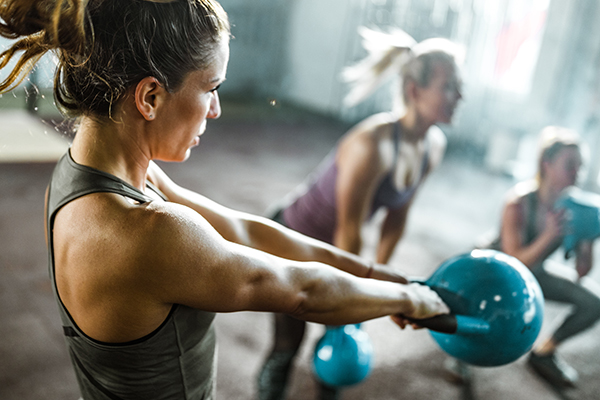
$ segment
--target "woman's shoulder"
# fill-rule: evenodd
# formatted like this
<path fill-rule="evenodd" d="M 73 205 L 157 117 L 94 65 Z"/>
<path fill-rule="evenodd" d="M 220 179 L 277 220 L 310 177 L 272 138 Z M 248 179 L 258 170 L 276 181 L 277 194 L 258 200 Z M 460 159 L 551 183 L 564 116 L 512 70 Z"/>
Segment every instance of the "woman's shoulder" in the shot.
<path fill-rule="evenodd" d="M 426 134 L 426 138 L 432 148 L 441 148 L 445 149 L 447 144 L 447 140 L 446 136 L 442 130 L 437 125 L 432 125 L 428 130 Z"/>
<path fill-rule="evenodd" d="M 364 119 L 352 127 L 344 136 L 340 142 L 340 148 L 358 146 L 367 149 L 377 150 L 381 142 L 391 137 L 392 127 L 394 121 L 390 117 L 388 113 L 381 113 L 372 115 Z"/>
<path fill-rule="evenodd" d="M 429 152 L 430 166 L 431 169 L 435 168 L 436 166 L 440 164 L 444 156 L 447 146 L 447 139 L 443 131 L 437 126 L 433 124 L 428 130 L 426 134 L 427 150 Z"/>
<path fill-rule="evenodd" d="M 338 169 L 343 165 L 357 165 L 358 162 L 368 163 L 372 168 L 373 173 L 376 175 L 388 169 L 391 163 L 393 153 L 392 132 L 394 120 L 390 117 L 389 113 L 380 113 L 371 116 L 360 122 L 356 125 L 343 137 L 338 146 L 337 153 Z"/>
<path fill-rule="evenodd" d="M 352 128 L 350 132 L 366 134 L 375 137 L 382 135 L 384 133 L 389 133 L 394 124 L 398 121 L 392 114 L 388 113 L 380 113 L 369 116 L 358 123 Z"/>
<path fill-rule="evenodd" d="M 531 196 L 535 196 L 537 192 L 538 188 L 538 183 L 535 179 L 520 182 L 513 186 L 508 192 L 506 196 L 506 205 L 512 205 L 519 206 L 523 204 L 525 200 Z"/>
<path fill-rule="evenodd" d="M 90 194 L 79 198 L 69 203 L 56 215 L 54 227 L 55 251 L 61 254 L 69 254 L 69 259 L 79 260 L 77 267 L 81 272 L 97 270 L 101 265 L 104 271 L 111 276 L 128 277 L 133 271 L 138 270 L 136 261 L 153 246 L 148 239 L 153 235 L 152 225 L 158 226 L 160 222 L 151 223 L 153 215 L 160 215 L 160 210 L 154 210 L 147 204 L 140 204 L 121 195 L 103 192 Z"/>
<path fill-rule="evenodd" d="M 70 203 L 65 207 L 67 212 L 58 216 L 57 220 L 62 226 L 70 226 L 69 231 L 74 232 L 79 231 L 88 233 L 80 237 L 84 243 L 95 236 L 93 242 L 100 252 L 112 248 L 119 248 L 135 253 L 136 249 L 141 251 L 155 239 L 166 236 L 160 233 L 168 231 L 170 236 L 184 225 L 194 214 L 186 207 L 163 201 L 153 201 L 146 203 L 141 203 L 118 194 L 110 193 L 94 193 L 80 198 Z"/>

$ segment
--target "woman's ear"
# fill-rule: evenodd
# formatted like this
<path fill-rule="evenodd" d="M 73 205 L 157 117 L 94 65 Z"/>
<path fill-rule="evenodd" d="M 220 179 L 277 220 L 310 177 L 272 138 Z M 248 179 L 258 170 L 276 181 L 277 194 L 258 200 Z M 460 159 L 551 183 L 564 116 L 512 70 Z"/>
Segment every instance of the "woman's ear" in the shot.
<path fill-rule="evenodd" d="M 162 96 L 164 95 L 165 91 L 163 87 L 157 79 L 153 77 L 144 77 L 136 86 L 134 97 L 136 107 L 144 119 L 148 121 L 154 120 L 157 114 L 157 110 L 162 102 Z"/>
<path fill-rule="evenodd" d="M 418 92 L 418 87 L 414 80 L 411 79 L 406 82 L 404 86 L 404 90 L 406 98 L 408 100 L 408 104 L 414 102 L 417 98 L 419 93 Z"/>
<path fill-rule="evenodd" d="M 548 160 L 542 160 L 540 164 L 540 169 L 539 174 L 541 178 L 545 178 L 547 176 L 547 172 L 551 167 L 551 162 Z"/>

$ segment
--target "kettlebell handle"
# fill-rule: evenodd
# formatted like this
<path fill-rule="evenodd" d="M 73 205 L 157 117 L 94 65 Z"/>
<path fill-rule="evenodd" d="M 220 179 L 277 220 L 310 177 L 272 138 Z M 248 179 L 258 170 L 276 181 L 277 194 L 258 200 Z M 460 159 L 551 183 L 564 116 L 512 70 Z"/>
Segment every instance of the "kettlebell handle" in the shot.
<path fill-rule="evenodd" d="M 406 318 L 407 320 L 420 326 L 436 332 L 450 334 L 484 334 L 490 331 L 490 326 L 488 322 L 484 320 L 464 315 L 459 315 L 451 313 L 424 319 L 416 319 Z M 462 301 L 461 297 L 436 287 L 429 284 L 427 280 L 420 278 L 412 278 L 410 282 L 428 286 L 444 299 L 449 296 L 453 296 L 452 298 L 457 302 Z"/>
<path fill-rule="evenodd" d="M 444 314 L 433 317 L 424 319 L 419 319 L 407 318 L 407 320 L 420 326 L 421 327 L 426 328 L 430 330 L 442 333 L 452 334 L 456 333 L 458 325 L 455 315 L 449 314 Z"/>
<path fill-rule="evenodd" d="M 491 326 L 485 321 L 480 319 L 462 315 L 448 314 L 444 314 L 433 317 L 424 319 L 415 319 L 407 318 L 407 320 L 420 326 L 436 332 L 450 334 L 484 334 L 489 332 Z"/>

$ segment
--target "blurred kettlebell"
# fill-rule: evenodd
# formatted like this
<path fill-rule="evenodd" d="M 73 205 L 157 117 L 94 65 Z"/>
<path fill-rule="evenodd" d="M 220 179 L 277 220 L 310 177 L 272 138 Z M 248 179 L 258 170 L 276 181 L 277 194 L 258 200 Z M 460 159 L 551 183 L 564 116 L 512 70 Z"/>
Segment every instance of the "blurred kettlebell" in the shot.
<path fill-rule="evenodd" d="M 336 387 L 353 385 L 359 383 L 369 375 L 371 368 L 373 350 L 371 341 L 367 333 L 360 328 L 360 323 L 340 326 L 327 326 L 326 331 L 317 343 L 314 351 L 313 362 L 314 372 L 321 381 L 327 385 Z"/>
<path fill-rule="evenodd" d="M 517 359 L 531 349 L 541 329 L 544 312 L 544 299 L 542 291 L 536 279 L 526 266 L 514 257 L 495 250 L 474 250 L 469 253 L 457 256 L 446 261 L 423 283 L 436 292 L 450 308 L 452 313 L 422 320 L 411 320 L 430 330 L 430 334 L 444 352 L 469 364 L 480 366 L 497 366 L 507 364 Z"/>
<path fill-rule="evenodd" d="M 600 195 L 593 193 L 584 191 L 575 187 L 569 187 L 563 192 L 555 204 L 555 209 L 565 209 L 566 227 L 566 233 L 563 240 L 563 246 L 565 250 L 565 258 L 569 258 L 581 240 L 592 240 L 600 236 Z"/>

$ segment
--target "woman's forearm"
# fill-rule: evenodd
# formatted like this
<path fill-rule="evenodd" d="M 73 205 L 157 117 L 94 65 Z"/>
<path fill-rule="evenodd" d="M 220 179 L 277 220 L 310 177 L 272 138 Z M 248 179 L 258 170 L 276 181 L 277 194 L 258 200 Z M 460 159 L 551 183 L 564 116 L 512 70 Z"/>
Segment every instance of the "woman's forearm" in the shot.
<path fill-rule="evenodd" d="M 529 268 L 531 268 L 537 265 L 545 259 L 550 253 L 552 248 L 556 242 L 556 237 L 550 234 L 542 233 L 529 245 L 516 248 L 504 245 L 504 240 L 502 250 L 506 253 L 518 259 Z"/>
<path fill-rule="evenodd" d="M 250 242 L 248 246 L 288 259 L 300 261 L 317 261 L 331 266 L 359 277 L 366 277 L 369 272 L 371 265 L 357 255 L 321 241 L 316 240 L 269 220 L 258 218 L 247 220 Z"/>
<path fill-rule="evenodd" d="M 446 307 L 432 290 L 425 286 L 416 284 L 410 285 L 405 285 L 384 281 L 360 279 L 326 266 L 308 270 L 298 269 L 293 271 L 294 278 L 298 283 L 302 299 L 297 308 L 290 313 L 298 318 L 314 322 L 329 324 L 342 324 L 355 323 L 370 319 L 396 314 L 418 319 L 432 316 L 449 311 Z"/>
<path fill-rule="evenodd" d="M 577 249 L 576 266 L 576 270 L 580 278 L 586 276 L 590 271 L 592 267 L 593 263 L 593 242 L 589 241 L 583 241 L 578 245 Z"/>
<path fill-rule="evenodd" d="M 400 226 L 392 227 L 387 227 L 385 224 L 383 225 L 380 239 L 379 244 L 377 248 L 377 262 L 383 264 L 387 264 L 393 253 L 398 243 L 403 236 L 404 228 L 404 223 Z"/>

